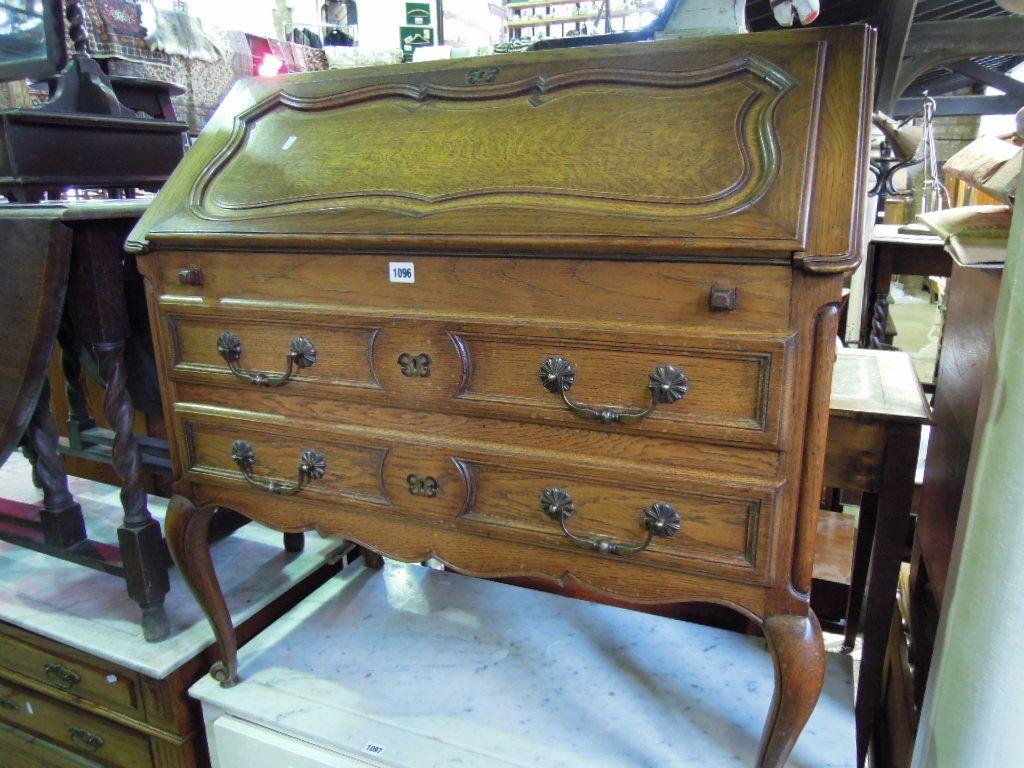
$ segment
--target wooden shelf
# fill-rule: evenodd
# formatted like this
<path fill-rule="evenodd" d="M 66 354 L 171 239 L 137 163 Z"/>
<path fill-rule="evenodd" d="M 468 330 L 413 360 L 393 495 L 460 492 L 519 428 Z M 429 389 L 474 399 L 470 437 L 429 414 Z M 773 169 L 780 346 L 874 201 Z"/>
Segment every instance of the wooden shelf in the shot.
<path fill-rule="evenodd" d="M 523 20 L 507 22 L 506 26 L 510 29 L 532 28 L 552 25 L 588 21 L 604 17 L 603 13 L 592 12 L 583 14 L 542 18 L 534 18 Z M 609 16 L 616 18 L 647 12 L 656 13 L 658 9 L 656 5 L 651 4 L 633 8 L 625 8 L 613 10 Z"/>

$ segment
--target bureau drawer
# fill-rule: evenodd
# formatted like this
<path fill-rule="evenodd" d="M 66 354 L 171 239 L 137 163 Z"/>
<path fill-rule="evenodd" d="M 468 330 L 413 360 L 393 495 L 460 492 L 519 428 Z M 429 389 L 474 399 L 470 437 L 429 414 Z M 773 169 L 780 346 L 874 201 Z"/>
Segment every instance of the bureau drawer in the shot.
<path fill-rule="evenodd" d="M 65 748 L 103 764 L 123 768 L 142 768 L 152 765 L 148 739 L 141 734 L 8 682 L 0 681 L 0 720 L 14 727 L 43 737 Z"/>
<path fill-rule="evenodd" d="M 404 517 L 458 531 L 563 550 L 591 549 L 598 556 L 614 557 L 599 542 L 619 542 L 621 553 L 653 565 L 762 581 L 769 567 L 771 534 L 781 486 L 767 481 L 743 480 L 710 482 L 696 473 L 626 471 L 613 466 L 603 469 L 572 464 L 571 458 L 519 453 L 503 455 L 462 445 L 456 450 L 426 436 L 411 435 L 400 441 L 386 434 L 336 435 L 321 432 L 303 435 L 288 427 L 190 416 L 181 423 L 187 446 L 188 480 L 233 488 L 256 487 L 265 491 L 268 506 L 280 499 L 289 505 L 285 517 L 270 522 L 277 527 L 296 529 L 309 527 L 308 503 L 359 509 L 370 515 Z M 550 509 L 560 502 L 568 512 L 564 521 Z M 650 527 L 659 520 L 671 530 Z M 301 464 L 314 469 L 302 476 Z M 260 520 L 258 509 L 246 509 Z M 346 535 L 343 526 L 333 532 Z"/>
<path fill-rule="evenodd" d="M 73 754 L 30 735 L 4 725 L 0 725 L 0 765 L 4 768 L 100 768 L 100 764 Z"/>
<path fill-rule="evenodd" d="M 180 381 L 236 386 L 257 393 L 266 392 L 268 383 L 281 392 L 307 398 L 330 398 L 491 418 L 514 419 L 671 437 L 780 447 L 780 424 L 793 336 L 757 334 L 700 334 L 691 329 L 644 333 L 568 328 L 529 329 L 511 325 L 458 323 L 420 320 L 374 320 L 365 316 L 337 316 L 329 321 L 313 314 L 225 310 L 217 314 L 182 310 L 166 313 L 174 377 Z"/>
<path fill-rule="evenodd" d="M 157 253 L 140 263 L 157 282 L 160 303 L 219 307 L 241 305 L 275 310 L 287 306 L 325 313 L 368 314 L 378 317 L 445 318 L 504 322 L 513 317 L 525 325 L 613 323 L 623 328 L 692 325 L 729 330 L 784 330 L 789 327 L 792 274 L 789 263 L 780 265 L 544 258 L 508 258 L 302 253 L 188 251 Z M 413 263 L 415 282 L 391 282 L 392 262 Z M 735 290 L 733 303 L 722 293 Z"/>
<path fill-rule="evenodd" d="M 56 691 L 73 694 L 89 701 L 142 719 L 140 698 L 136 680 L 112 668 L 106 668 L 85 663 L 59 651 L 46 641 L 33 637 L 23 637 L 19 630 L 6 626 L 0 626 L 0 667 L 41 683 Z"/>

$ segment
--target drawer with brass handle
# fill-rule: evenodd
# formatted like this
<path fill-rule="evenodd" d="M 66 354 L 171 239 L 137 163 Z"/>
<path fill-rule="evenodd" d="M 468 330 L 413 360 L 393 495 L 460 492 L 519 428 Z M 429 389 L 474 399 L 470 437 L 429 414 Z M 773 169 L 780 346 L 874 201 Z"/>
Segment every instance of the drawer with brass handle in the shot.
<path fill-rule="evenodd" d="M 91 759 L 73 753 L 46 741 L 0 723 L 0 768 L 100 768 L 100 764 Z"/>
<path fill-rule="evenodd" d="M 217 420 L 209 421 L 190 418 L 181 425 L 186 438 L 186 469 L 193 477 L 204 477 L 233 487 L 254 490 L 262 495 L 326 501 L 367 500 L 386 506 L 388 501 L 381 488 L 380 469 L 390 446 L 384 441 L 351 441 L 320 434 L 303 436 L 268 432 L 266 425 Z"/>
<path fill-rule="evenodd" d="M 3 625 L 0 629 L 0 669 L 5 669 L 31 680 L 61 694 L 69 694 L 134 717 L 140 717 L 142 713 L 142 699 L 137 678 L 120 670 L 97 666 L 95 660 L 88 662 L 82 659 L 69 657 L 67 651 L 9 625 Z"/>
<path fill-rule="evenodd" d="M 601 329 L 546 328 L 543 332 L 512 325 L 490 325 L 336 315 L 329 321 L 304 313 L 271 314 L 240 310 L 213 317 L 184 309 L 168 316 L 175 361 L 171 375 L 183 384 L 214 384 L 244 388 L 241 397 L 258 411 L 264 385 L 278 387 L 282 393 L 308 399 L 332 399 L 480 417 L 565 424 L 584 429 L 608 429 L 674 438 L 780 447 L 780 415 L 792 344 L 790 335 L 718 335 L 677 328 L 671 333 L 610 333 Z"/>
<path fill-rule="evenodd" d="M 315 432 L 195 413 L 181 422 L 182 431 L 187 435 L 189 479 L 254 492 L 264 497 L 263 510 L 278 509 L 290 526 L 302 527 L 308 505 L 323 505 L 327 518 L 343 514 L 339 507 L 361 506 L 392 519 L 405 518 L 451 529 L 564 550 L 586 549 L 600 556 L 610 556 L 684 570 L 696 569 L 760 582 L 767 574 L 779 485 L 771 480 L 711 480 L 697 473 L 646 471 L 598 470 L 561 461 L 558 470 L 544 469 L 539 455 L 505 456 L 485 445 L 452 447 L 448 438 L 402 441 L 389 432 L 358 429 L 351 434 Z M 287 480 L 299 460 L 299 480 Z"/>
<path fill-rule="evenodd" d="M 16 728 L 39 736 L 72 751 L 117 768 L 139 768 L 152 765 L 149 739 L 145 735 L 46 696 L 29 691 L 12 683 L 2 682 L 0 686 L 0 699 L 8 703 L 0 708 L 0 720 Z"/>

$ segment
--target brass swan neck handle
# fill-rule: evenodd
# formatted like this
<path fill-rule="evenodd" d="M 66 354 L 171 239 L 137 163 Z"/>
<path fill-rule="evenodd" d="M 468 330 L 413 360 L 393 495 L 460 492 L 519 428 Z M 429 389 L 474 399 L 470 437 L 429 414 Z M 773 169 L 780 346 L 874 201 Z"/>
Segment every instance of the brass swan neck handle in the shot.
<path fill-rule="evenodd" d="M 646 530 L 646 538 L 640 543 L 619 542 L 603 537 L 578 535 L 568 529 L 567 520 L 575 514 L 575 503 L 569 492 L 561 488 L 553 487 L 542 491 L 540 502 L 542 511 L 550 517 L 559 522 L 565 535 L 581 547 L 605 554 L 624 556 L 634 555 L 646 549 L 655 537 L 671 538 L 681 530 L 681 518 L 677 509 L 669 503 L 655 502 L 644 509 L 640 525 Z"/>
<path fill-rule="evenodd" d="M 287 368 L 284 373 L 275 375 L 263 372 L 242 370 L 237 364 L 242 355 L 243 347 L 241 339 L 235 334 L 229 331 L 224 331 L 219 336 L 217 342 L 218 352 L 226 361 L 232 374 L 259 386 L 276 387 L 282 386 L 290 380 L 296 369 L 304 369 L 311 366 L 318 361 L 318 351 L 310 339 L 302 335 L 294 337 L 285 356 Z"/>
<path fill-rule="evenodd" d="M 257 477 L 250 472 L 256 462 L 255 451 L 246 440 L 235 440 L 232 446 L 231 455 L 248 483 L 276 495 L 294 495 L 301 491 L 309 481 L 324 478 L 327 469 L 325 457 L 320 451 L 308 449 L 301 452 L 297 480 L 291 485 L 278 480 Z"/>
<path fill-rule="evenodd" d="M 651 393 L 651 402 L 646 408 L 630 410 L 608 407 L 599 407 L 583 405 L 570 400 L 567 393 L 573 385 L 576 373 L 575 364 L 559 355 L 546 358 L 539 368 L 538 376 L 543 386 L 549 391 L 559 395 L 570 410 L 577 415 L 607 424 L 612 423 L 632 424 L 640 421 L 652 414 L 659 404 L 673 404 L 689 392 L 689 380 L 681 368 L 668 364 L 659 366 L 650 373 L 648 387 Z"/>

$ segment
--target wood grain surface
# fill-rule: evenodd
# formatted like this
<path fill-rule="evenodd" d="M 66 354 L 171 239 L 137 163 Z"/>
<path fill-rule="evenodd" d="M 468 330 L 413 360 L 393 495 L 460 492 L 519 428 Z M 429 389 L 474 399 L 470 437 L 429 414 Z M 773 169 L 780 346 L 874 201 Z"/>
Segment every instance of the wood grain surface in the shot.
<path fill-rule="evenodd" d="M 279 530 L 337 533 L 375 552 L 413 563 L 434 557 L 469 575 L 515 579 L 638 606 L 693 601 L 728 606 L 763 626 L 776 659 L 777 691 L 762 743 L 759 768 L 781 768 L 820 692 L 824 666 L 820 629 L 808 606 L 842 275 L 858 261 L 859 195 L 863 188 L 873 34 L 863 28 L 823 29 L 537 53 L 491 59 L 500 74 L 492 85 L 467 86 L 472 60 L 253 81 L 236 88 L 130 238 L 147 281 L 174 460 L 176 499 L 168 513 L 169 545 L 216 629 L 223 660 L 214 673 L 226 685 L 236 681 L 235 642 L 204 539 L 211 509 L 233 507 Z M 540 383 L 540 363 L 555 354 L 575 364 L 569 399 L 589 406 L 629 409 L 649 404 L 651 368 L 669 364 L 685 370 L 689 391 L 634 423 L 588 420 Z M 232 374 L 216 347 L 223 330 L 241 338 L 240 370 L 281 375 L 292 338 L 303 335 L 317 345 L 317 361 L 274 388 Z M 655 501 L 677 508 L 681 531 L 626 555 L 598 545 L 644 543 L 641 515 Z M 548 487 L 570 492 L 576 510 L 563 527 L 539 503 Z M 292 490 L 309 449 L 322 453 L 325 473 Z M 235 440 L 248 442 L 256 458 L 245 477 L 232 456 Z M 415 282 L 398 284 L 389 278 L 391 261 L 414 263 Z M 559 141 L 570 110 L 579 135 Z M 713 302 L 725 290 L 736 302 Z"/>
<path fill-rule="evenodd" d="M 4 350 L 0 363 L 0 465 L 6 460 L 24 433 L 33 413 L 55 342 L 66 292 L 71 250 L 71 230 L 60 223 L 60 209 L 50 213 L 42 212 L 36 216 L 8 216 L 0 211 L 0 239 L 4 244 L 0 251 L 0 317 L 0 349 Z"/>
<path fill-rule="evenodd" d="M 859 224 L 857 194 L 865 171 L 866 60 L 872 38 L 862 26 L 764 33 L 738 42 L 736 38 L 674 40 L 603 47 L 598 57 L 593 50 L 576 49 L 292 77 L 242 81 L 230 93 L 129 240 L 134 248 L 181 243 L 244 246 L 258 236 L 269 246 L 356 248 L 507 253 L 665 254 L 727 252 L 736 257 L 789 259 L 799 251 L 810 269 L 844 269 L 858 260 L 850 242 Z M 497 66 L 499 74 L 491 85 L 470 85 L 466 75 L 483 65 Z M 828 227 L 809 216 L 813 204 L 824 213 Z M 832 173 L 832 155 L 844 158 L 844 172 Z"/>

